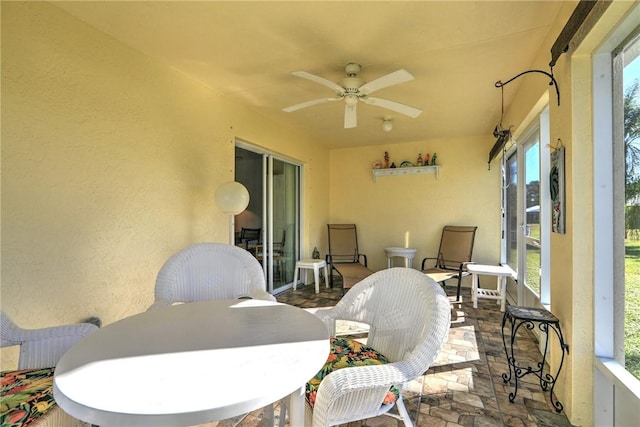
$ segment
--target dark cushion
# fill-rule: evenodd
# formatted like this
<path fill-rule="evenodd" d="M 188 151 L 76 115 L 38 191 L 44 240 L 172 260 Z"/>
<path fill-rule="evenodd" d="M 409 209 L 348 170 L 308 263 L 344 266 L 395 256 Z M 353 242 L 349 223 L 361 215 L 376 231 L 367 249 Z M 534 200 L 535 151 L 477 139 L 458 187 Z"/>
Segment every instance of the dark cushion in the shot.
<path fill-rule="evenodd" d="M 317 390 L 323 378 L 335 370 L 342 368 L 371 365 L 378 365 L 385 364 L 390 362 L 385 356 L 372 348 L 357 341 L 347 338 L 332 338 L 330 340 L 330 353 L 326 363 L 323 367 L 306 385 L 306 398 L 312 408 L 314 406 Z M 390 404 L 395 403 L 399 396 L 399 391 L 396 387 L 392 386 L 384 399 L 383 404 Z"/>

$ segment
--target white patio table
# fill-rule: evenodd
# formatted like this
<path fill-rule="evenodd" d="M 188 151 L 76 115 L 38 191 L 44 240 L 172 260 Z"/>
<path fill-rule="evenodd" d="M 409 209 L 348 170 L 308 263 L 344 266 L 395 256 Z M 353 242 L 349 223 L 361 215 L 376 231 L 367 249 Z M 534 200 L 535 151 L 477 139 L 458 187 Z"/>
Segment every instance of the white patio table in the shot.
<path fill-rule="evenodd" d="M 60 407 L 74 417 L 101 426 L 189 426 L 233 417 L 261 408 L 290 394 L 290 425 L 304 425 L 304 385 L 325 364 L 329 351 L 329 336 L 325 325 L 310 312 L 285 304 L 256 300 L 217 300 L 178 305 L 152 310 L 117 321 L 88 336 L 66 352 L 57 365 L 54 378 L 54 398 Z"/>

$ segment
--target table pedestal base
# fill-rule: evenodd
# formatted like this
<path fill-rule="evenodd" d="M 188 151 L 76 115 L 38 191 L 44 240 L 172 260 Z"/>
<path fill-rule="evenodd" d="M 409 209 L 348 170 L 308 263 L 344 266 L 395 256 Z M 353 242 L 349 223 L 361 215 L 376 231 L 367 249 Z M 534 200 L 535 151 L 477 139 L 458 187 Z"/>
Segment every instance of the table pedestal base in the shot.
<path fill-rule="evenodd" d="M 413 258 L 417 250 L 412 248 L 394 247 L 389 247 L 384 249 L 387 257 L 388 263 L 388 268 L 393 268 L 393 257 L 399 257 L 404 258 L 405 263 L 405 267 L 409 268 L 413 268 L 412 265 Z"/>

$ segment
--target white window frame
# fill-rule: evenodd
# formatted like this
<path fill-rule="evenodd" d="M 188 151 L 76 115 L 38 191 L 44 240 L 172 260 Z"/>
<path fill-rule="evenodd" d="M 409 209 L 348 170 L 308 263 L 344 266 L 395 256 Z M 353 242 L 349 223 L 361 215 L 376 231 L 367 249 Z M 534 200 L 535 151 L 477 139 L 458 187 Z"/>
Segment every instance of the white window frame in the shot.
<path fill-rule="evenodd" d="M 551 295 L 550 288 L 550 231 L 551 227 L 549 185 L 550 153 L 550 130 L 548 105 L 544 104 L 539 113 L 535 114 L 533 119 L 521 136 L 515 137 L 515 143 L 505 154 L 503 160 L 503 176 L 501 183 L 504 190 L 506 183 L 506 167 L 504 163 L 515 151 L 517 166 L 517 215 L 518 219 L 517 254 L 517 266 L 510 266 L 516 275 L 517 304 L 530 306 L 541 305 L 549 308 Z M 539 298 L 532 292 L 525 289 L 525 280 L 526 250 L 524 250 L 524 224 L 526 189 L 526 171 L 525 148 L 524 144 L 529 142 L 536 132 L 540 150 L 539 172 L 540 176 L 540 237 L 541 243 L 540 254 L 541 258 L 540 267 L 540 293 Z M 502 247 L 501 261 L 505 263 L 508 248 L 507 237 L 507 225 L 506 216 L 507 204 L 506 191 L 503 190 Z"/>
<path fill-rule="evenodd" d="M 622 78 L 623 64 L 616 52 L 630 34 L 634 33 L 640 20 L 640 6 L 636 6 L 608 36 L 592 56 L 593 95 L 593 139 L 594 255 L 594 359 L 595 363 L 594 382 L 594 425 L 624 425 L 640 416 L 640 381 L 624 368 L 624 300 L 625 288 L 624 265 L 624 245 L 614 236 L 624 236 L 625 223 L 624 210 L 625 197 L 624 190 L 625 174 L 624 151 L 620 146 L 623 142 L 623 112 L 619 102 L 614 101 L 623 97 Z"/>

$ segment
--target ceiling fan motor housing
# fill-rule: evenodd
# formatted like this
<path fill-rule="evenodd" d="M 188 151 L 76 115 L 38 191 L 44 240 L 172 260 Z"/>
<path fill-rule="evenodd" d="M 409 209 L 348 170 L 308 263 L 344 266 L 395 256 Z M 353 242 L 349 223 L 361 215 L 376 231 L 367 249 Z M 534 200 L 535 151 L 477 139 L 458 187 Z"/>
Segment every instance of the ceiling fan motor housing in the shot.
<path fill-rule="evenodd" d="M 345 70 L 346 74 L 350 77 L 354 77 L 359 73 L 361 69 L 361 65 L 360 65 L 356 63 L 350 63 L 345 66 Z"/>
<path fill-rule="evenodd" d="M 340 85 L 344 88 L 346 93 L 358 93 L 359 88 L 364 84 L 364 81 L 356 77 L 347 77 L 341 81 Z"/>

